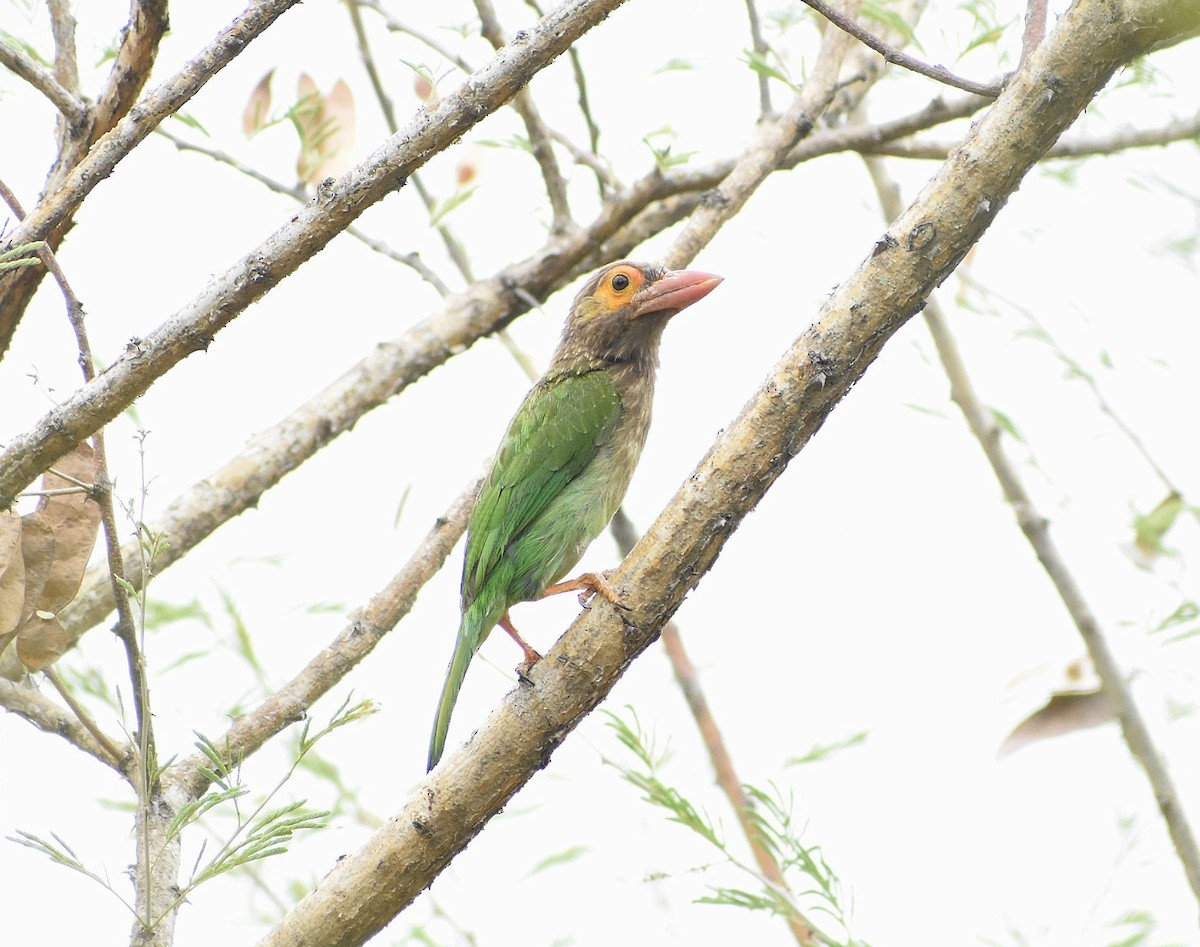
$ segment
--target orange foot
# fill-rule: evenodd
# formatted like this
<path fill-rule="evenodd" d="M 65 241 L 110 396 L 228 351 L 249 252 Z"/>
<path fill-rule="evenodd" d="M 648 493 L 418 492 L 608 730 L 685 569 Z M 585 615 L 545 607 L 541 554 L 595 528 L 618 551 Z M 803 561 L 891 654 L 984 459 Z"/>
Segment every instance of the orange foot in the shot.
<path fill-rule="evenodd" d="M 607 581 L 607 576 L 611 575 L 611 570 L 604 573 L 585 573 L 576 578 L 548 586 L 543 593 L 543 597 L 574 591 L 579 591 L 579 601 L 581 606 L 587 607 L 591 599 L 598 594 L 615 606 L 628 610 L 628 606 L 624 605 L 616 592 Z"/>
<path fill-rule="evenodd" d="M 518 675 L 525 679 L 525 672 L 541 660 L 542 656 L 523 639 L 512 623 L 507 610 L 505 610 L 498 623 L 524 651 L 524 663 L 518 667 Z"/>

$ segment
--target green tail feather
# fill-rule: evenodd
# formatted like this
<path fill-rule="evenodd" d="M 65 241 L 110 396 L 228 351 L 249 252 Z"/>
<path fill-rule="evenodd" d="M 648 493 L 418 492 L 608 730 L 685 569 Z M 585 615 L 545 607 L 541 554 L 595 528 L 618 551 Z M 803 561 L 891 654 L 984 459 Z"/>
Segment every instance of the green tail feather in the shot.
<path fill-rule="evenodd" d="M 452 713 L 474 651 L 464 640 L 460 633 L 441 694 L 430 743 L 427 770 L 432 770 L 437 764 L 443 753 Z"/>
<path fill-rule="evenodd" d="M 455 647 L 441 695 L 431 737 L 427 766 L 427 772 L 435 767 L 443 754 L 451 716 L 464 680 L 469 664 L 490 631 L 503 613 L 503 606 L 501 602 L 498 609 L 494 604 L 490 614 L 483 601 L 477 599 L 464 614 L 459 628 Z"/>

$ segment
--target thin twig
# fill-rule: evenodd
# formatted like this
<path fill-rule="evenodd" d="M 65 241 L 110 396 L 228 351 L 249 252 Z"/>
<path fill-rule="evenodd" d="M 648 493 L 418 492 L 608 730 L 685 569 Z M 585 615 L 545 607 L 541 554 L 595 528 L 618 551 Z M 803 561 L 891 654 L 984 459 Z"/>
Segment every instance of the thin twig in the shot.
<path fill-rule="evenodd" d="M 1051 581 L 1084 642 L 1093 665 L 1117 717 L 1128 748 L 1146 774 L 1193 893 L 1200 901 L 1200 851 L 1176 790 L 1100 626 L 1049 531 L 1047 519 L 1038 512 L 1017 471 L 1004 450 L 997 420 L 978 396 L 937 299 L 931 296 L 923 314 L 949 381 L 951 399 L 959 406 L 971 432 L 979 443 L 1022 530 Z M 902 209 L 897 186 L 888 178 L 880 159 L 865 158 L 887 219 L 892 221 Z"/>
<path fill-rule="evenodd" d="M 0 63 L 28 83 L 54 105 L 72 128 L 77 128 L 85 122 L 88 116 L 88 108 L 71 92 L 61 84 L 52 73 L 23 51 L 9 44 L 7 40 L 0 38 Z"/>
<path fill-rule="evenodd" d="M 1056 143 L 1045 155 L 1045 159 L 1059 159 L 1111 155 L 1137 148 L 1160 147 L 1179 142 L 1192 142 L 1200 135 L 1200 112 L 1190 117 L 1176 119 L 1160 127 L 1146 129 L 1124 128 L 1102 135 L 1075 136 Z M 900 139 L 862 145 L 852 149 L 864 154 L 922 160 L 944 160 L 958 142 L 941 142 L 918 139 Z"/>
<path fill-rule="evenodd" d="M 759 57 L 765 57 L 770 49 L 763 36 L 756 6 L 755 0 L 745 0 L 753 50 Z M 760 119 L 767 119 L 773 112 L 770 95 L 769 77 L 763 71 L 756 71 L 759 93 L 759 107 Z"/>
<path fill-rule="evenodd" d="M 262 184 L 270 190 L 287 196 L 301 204 L 307 204 L 309 199 L 302 185 L 290 186 L 238 160 L 222 150 L 187 141 L 160 127 L 155 130 L 155 134 L 172 142 L 178 150 L 198 153 L 230 167 L 242 174 Z M 377 253 L 412 269 L 443 297 L 449 295 L 450 290 L 437 274 L 421 259 L 418 253 L 402 253 L 383 242 L 366 234 L 358 227 L 351 225 L 344 230 L 346 234 L 355 238 Z"/>
<path fill-rule="evenodd" d="M 942 66 L 931 66 L 891 46 L 861 27 L 852 19 L 820 0 L 801 0 L 806 4 L 840 28 L 883 56 L 887 62 L 953 87 L 979 95 L 995 99 L 1003 89 L 1003 83 L 980 84 L 957 76 Z"/>
<path fill-rule="evenodd" d="M 724 793 L 748 843 L 759 870 L 765 879 L 785 892 L 791 892 L 778 862 L 764 842 L 762 831 L 752 815 L 753 808 L 735 769 L 730 752 L 705 696 L 698 674 L 687 653 L 676 622 L 672 619 L 663 628 L 660 635 L 662 645 L 709 756 L 718 785 Z M 622 558 L 628 556 L 641 536 L 622 507 L 618 509 L 609 527 Z M 816 927 L 798 912 L 787 914 L 785 918 L 796 942 L 804 947 L 812 943 Z"/>
<path fill-rule="evenodd" d="M 57 79 L 72 95 L 79 96 L 80 88 L 75 37 L 76 22 L 72 13 L 70 0 L 46 0 L 55 51 L 55 74 Z"/>
<path fill-rule="evenodd" d="M 1046 31 L 1048 0 L 1027 0 L 1020 57 L 1020 65 L 1024 64 L 1044 39 Z"/>
<path fill-rule="evenodd" d="M 132 756 L 131 747 L 122 745 L 84 724 L 86 714 L 70 713 L 26 683 L 15 683 L 0 677 L 0 707 L 19 716 L 42 731 L 58 736 L 85 753 L 128 777 L 125 767 Z"/>
<path fill-rule="evenodd" d="M 551 130 L 551 137 L 568 149 L 579 163 L 591 168 L 597 175 L 597 182 L 600 200 L 605 199 L 609 190 L 621 186 L 610 175 L 601 170 L 606 167 L 599 157 L 599 140 L 601 131 L 592 114 L 589 98 L 586 77 L 578 50 L 573 46 L 568 52 L 578 96 L 578 105 L 587 129 L 590 152 L 577 148 L 562 135 Z M 539 17 L 544 15 L 540 5 L 536 0 L 526 0 L 527 5 L 533 9 Z M 589 153 L 591 160 L 580 157 Z"/>
<path fill-rule="evenodd" d="M 540 169 L 552 213 L 552 232 L 562 232 L 573 225 L 565 184 L 551 145 L 551 140 L 536 104 L 527 88 L 522 88 L 514 97 L 511 103 L 524 124 L 533 156 Z M 490 0 L 473 0 L 481 22 L 482 34 L 497 51 L 507 45 L 508 41 Z"/>
<path fill-rule="evenodd" d="M 51 666 L 43 669 L 43 673 L 62 698 L 81 725 L 96 741 L 105 754 L 101 759 L 130 779 L 133 774 L 126 769 L 126 762 L 132 758 L 131 749 L 128 745 L 122 747 L 100 729 L 89 713 L 75 700 L 74 696 Z"/>

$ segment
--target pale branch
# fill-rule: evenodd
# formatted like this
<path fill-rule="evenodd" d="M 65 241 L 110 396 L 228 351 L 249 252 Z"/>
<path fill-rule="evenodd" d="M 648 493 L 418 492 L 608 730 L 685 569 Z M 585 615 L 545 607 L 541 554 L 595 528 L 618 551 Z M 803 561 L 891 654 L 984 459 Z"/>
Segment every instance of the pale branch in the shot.
<path fill-rule="evenodd" d="M 475 774 L 491 769 L 485 784 L 472 789 L 471 807 L 484 795 L 488 799 L 467 819 L 456 790 L 474 778 L 460 767 L 472 744 L 454 753 L 426 780 L 420 813 L 402 815 L 401 824 L 431 842 L 430 858 L 421 865 L 405 864 L 405 854 L 376 851 L 375 844 L 387 830 L 349 859 L 379 855 L 375 870 L 381 883 L 357 891 L 343 885 L 346 877 L 319 889 L 299 904 L 262 943 L 285 944 L 316 942 L 331 945 L 359 944 L 380 930 L 420 892 L 548 756 L 588 707 L 579 703 L 577 714 L 568 714 L 559 725 L 538 709 L 520 725 L 531 739 L 511 759 L 486 763 Z M 822 108 L 836 93 L 839 64 L 848 44 L 844 36 L 829 31 L 807 85 L 787 112 L 751 136 L 750 145 L 730 176 L 737 186 L 724 182 L 717 198 L 699 206 L 668 255 L 671 266 L 690 259 L 729 218 L 721 213 L 703 219 L 699 228 L 689 225 L 713 203 L 735 211 L 766 178 L 771 160 L 782 161 L 797 139 L 808 132 Z M 552 689 L 583 672 L 592 682 L 579 693 L 607 691 L 633 655 L 618 662 L 567 659 L 561 646 L 573 634 L 569 630 L 550 655 L 531 670 L 535 682 L 551 667 Z M 351 899 L 355 906 L 347 913 L 328 910 L 324 902 L 331 896 L 339 904 Z M 653 640 L 636 632 L 625 641 L 638 641 L 637 653 Z M 537 683 L 522 687 L 529 695 L 542 690 Z M 564 696 L 562 692 L 548 702 L 546 710 Z M 599 615 L 603 609 L 594 606 L 588 614 Z M 437 823 L 427 826 L 426 815 Z M 669 618 L 677 602 L 663 618 Z"/>
<path fill-rule="evenodd" d="M 1046 153 L 1045 159 L 1077 158 L 1110 155 L 1140 148 L 1160 147 L 1179 142 L 1193 142 L 1200 138 L 1200 112 L 1190 117 L 1176 119 L 1160 127 L 1144 129 L 1124 128 L 1103 135 L 1081 135 L 1064 138 Z M 913 159 L 943 160 L 957 144 L 952 142 L 940 142 L 917 139 L 896 139 L 854 147 L 862 154 Z"/>
<path fill-rule="evenodd" d="M 359 850 L 344 857 L 260 944 L 320 943 L 332 946 L 362 943 L 410 903 L 549 758 L 583 716 L 603 699 L 624 670 L 651 642 L 720 553 L 724 543 L 877 356 L 888 339 L 918 311 L 931 291 L 950 273 L 984 231 L 1026 173 L 1119 68 L 1155 42 L 1173 39 L 1169 26 L 1171 0 L 1128 0 L 1114 17 L 1111 0 L 1078 0 L 1060 19 L 1052 33 L 911 206 L 887 230 L 856 271 L 840 283 L 823 306 L 817 322 L 796 341 L 610 580 L 630 610 L 618 610 L 603 601 L 587 609 L 466 745 L 448 754 L 389 822 Z"/>
<path fill-rule="evenodd" d="M 198 297 L 141 340 L 92 382 L 75 391 L 27 432 L 14 438 L 0 457 L 0 508 L 9 506 L 18 492 L 73 445 L 118 415 L 152 383 L 189 355 L 208 348 L 217 332 L 317 252 L 365 210 L 402 185 L 409 175 L 504 103 L 535 74 L 625 0 L 568 0 L 470 77 L 454 93 L 416 115 L 403 130 L 339 180 L 320 187 L 314 200 L 270 237 L 214 278 Z M 37 207 L 12 233 L 11 244 L 33 240 L 58 219 L 51 208 L 62 205 L 61 194 L 88 190 L 87 175 L 102 168 L 115 150 L 121 154 L 151 131 L 154 122 L 141 120 L 153 111 L 139 108 L 131 113 L 78 167 L 63 190 Z M 295 0 L 273 0 L 280 6 Z"/>
<path fill-rule="evenodd" d="M 590 225 L 575 233 L 553 239 L 524 261 L 511 265 L 447 301 L 442 309 L 391 342 L 381 344 L 338 379 L 283 420 L 253 437 L 243 451 L 174 500 L 152 529 L 172 538 L 155 565 L 164 570 L 224 523 L 255 505 L 268 489 L 376 407 L 458 351 L 503 326 L 530 308 L 528 299 L 541 300 L 573 278 L 602 263 L 627 255 L 632 249 L 686 217 L 734 165 L 725 160 L 702 171 L 675 169 L 664 175 L 654 171 L 621 192 L 611 195 Z M 878 125 L 819 132 L 800 142 L 789 154 L 784 167 L 847 147 L 857 141 L 874 141 L 971 114 L 985 100 L 972 96 L 948 105 L 939 98 L 914 114 Z M 103 620 L 113 607 L 107 572 L 93 569 L 85 579 L 79 595 L 59 617 L 74 641 Z M 126 549 L 130 583 L 142 586 L 133 543 Z"/>
<path fill-rule="evenodd" d="M 770 49 L 763 36 L 756 7 L 755 0 L 745 0 L 752 50 L 759 56 L 765 58 Z M 759 119 L 766 119 L 772 116 L 773 111 L 770 94 L 769 78 L 765 72 L 757 71 L 756 75 L 759 93 Z"/>
<path fill-rule="evenodd" d="M 851 18 L 819 0 L 801 0 L 839 28 L 853 36 L 865 45 L 882 55 L 887 62 L 953 87 L 978 95 L 994 98 L 1000 93 L 1004 83 L 979 83 L 957 76 L 942 66 L 931 66 L 891 46 L 861 27 Z"/>
<path fill-rule="evenodd" d="M 345 628 L 285 685 L 249 712 L 237 718 L 226 733 L 212 742 L 231 766 L 242 761 L 285 728 L 303 719 L 311 705 L 340 681 L 354 667 L 367 656 L 389 631 L 410 611 L 420 589 L 438 571 L 464 531 L 481 479 L 474 478 L 440 518 L 398 573 L 361 608 L 352 613 Z M 197 799 L 207 789 L 211 760 L 199 752 L 172 764 L 165 770 L 162 781 L 183 797 Z"/>
<path fill-rule="evenodd" d="M 47 0 L 47 7 L 52 35 L 55 48 L 55 76 L 72 95 L 79 96 L 80 87 L 75 38 L 75 28 L 76 24 L 71 8 L 70 0 Z"/>
<path fill-rule="evenodd" d="M 14 46 L 6 39 L 0 37 L 0 64 L 28 83 L 45 97 L 62 115 L 73 129 L 83 124 L 88 119 L 88 107 L 58 81 L 56 76 L 22 50 Z"/>
<path fill-rule="evenodd" d="M 290 186 L 238 160 L 222 150 L 187 141 L 160 127 L 155 130 L 155 134 L 171 142 L 180 151 L 197 153 L 225 165 L 259 183 L 273 192 L 285 195 L 302 204 L 307 202 L 308 198 L 302 186 Z M 437 274 L 424 262 L 416 252 L 402 253 L 389 245 L 365 233 L 358 227 L 352 225 L 345 228 L 345 233 L 381 255 L 410 268 L 433 287 L 440 296 L 450 295 L 450 290 Z"/>
<path fill-rule="evenodd" d="M 511 104 L 523 122 L 533 156 L 541 171 L 552 214 L 552 231 L 559 232 L 573 225 L 567 194 L 566 185 L 551 145 L 551 138 L 533 98 L 526 87 L 514 96 Z M 497 50 L 501 49 L 508 41 L 490 0 L 474 0 L 475 9 L 480 19 L 483 37 Z"/>
<path fill-rule="evenodd" d="M 682 636 L 675 621 L 671 620 L 663 626 L 660 635 L 662 645 L 682 694 L 695 723 L 713 769 L 717 785 L 726 796 L 763 878 L 788 895 L 787 902 L 793 905 L 795 900 L 777 860 L 764 840 L 761 828 L 753 817 L 753 807 L 737 774 L 730 752 L 706 698 L 698 674 L 687 653 Z M 610 529 L 622 559 L 630 553 L 638 541 L 638 533 L 623 508 L 619 508 L 610 525 Z M 794 938 L 801 947 L 807 947 L 815 942 L 818 928 L 797 910 L 784 915 Z"/>
<path fill-rule="evenodd" d="M 127 762 L 132 759 L 132 750 L 127 744 L 123 745 L 86 726 L 78 716 L 67 711 L 35 689 L 30 682 L 15 683 L 0 677 L 0 706 L 22 718 L 40 730 L 64 739 L 73 746 L 127 777 Z"/>

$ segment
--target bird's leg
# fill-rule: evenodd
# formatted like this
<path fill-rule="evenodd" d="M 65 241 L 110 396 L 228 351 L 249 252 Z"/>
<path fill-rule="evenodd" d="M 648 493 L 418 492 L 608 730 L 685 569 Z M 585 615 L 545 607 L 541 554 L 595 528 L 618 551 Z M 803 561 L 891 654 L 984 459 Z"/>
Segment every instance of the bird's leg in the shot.
<path fill-rule="evenodd" d="M 498 623 L 522 649 L 524 653 L 524 666 L 531 667 L 541 661 L 541 655 L 526 642 L 512 624 L 507 609 L 501 617 Z"/>
<path fill-rule="evenodd" d="M 616 592 L 607 581 L 607 576 L 611 574 L 611 570 L 604 573 L 585 573 L 576 578 L 548 586 L 543 593 L 542 598 L 571 591 L 580 591 L 579 600 L 581 606 L 586 607 L 593 596 L 599 594 L 613 605 L 628 610 L 628 606 L 624 605 Z"/>

